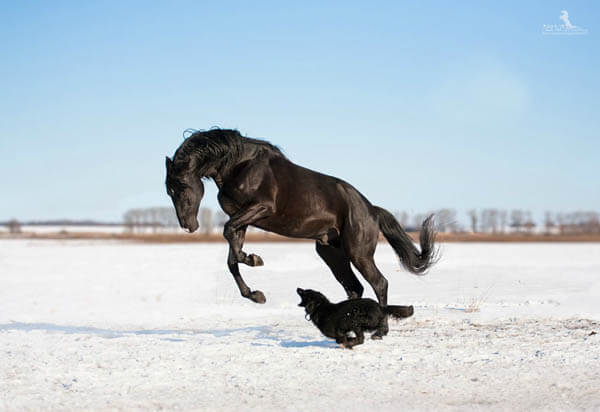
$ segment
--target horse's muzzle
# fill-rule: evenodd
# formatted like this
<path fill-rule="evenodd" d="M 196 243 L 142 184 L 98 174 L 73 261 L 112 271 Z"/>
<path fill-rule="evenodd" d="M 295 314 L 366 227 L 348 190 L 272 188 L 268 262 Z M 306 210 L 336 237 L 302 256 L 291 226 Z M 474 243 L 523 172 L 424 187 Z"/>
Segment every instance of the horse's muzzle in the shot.
<path fill-rule="evenodd" d="M 184 226 L 184 230 L 188 232 L 188 233 L 192 233 L 196 231 L 199 227 L 197 220 L 194 220 L 191 224 L 187 225 Z"/>

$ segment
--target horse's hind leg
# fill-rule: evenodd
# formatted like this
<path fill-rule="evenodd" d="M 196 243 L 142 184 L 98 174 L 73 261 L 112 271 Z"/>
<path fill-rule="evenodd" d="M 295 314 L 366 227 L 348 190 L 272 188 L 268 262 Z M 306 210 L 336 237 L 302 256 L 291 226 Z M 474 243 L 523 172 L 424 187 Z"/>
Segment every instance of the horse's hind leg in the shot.
<path fill-rule="evenodd" d="M 348 297 L 351 298 L 360 298 L 363 293 L 363 287 L 352 270 L 350 265 L 350 261 L 342 249 L 329 245 L 325 245 L 317 241 L 316 244 L 316 250 L 318 254 L 326 263 L 338 281 L 344 288 Z"/>
<path fill-rule="evenodd" d="M 373 257 L 377 243 L 378 231 L 377 226 L 371 227 L 363 227 L 361 236 L 353 236 L 350 232 L 345 236 L 344 245 L 352 263 L 372 287 L 381 307 L 387 306 L 387 301 L 388 281 L 376 267 Z M 388 327 L 387 316 L 385 320 L 381 322 L 375 333 L 372 336 L 373 339 L 379 339 L 387 334 L 389 329 Z M 360 238 L 360 242 L 356 241 Z"/>
<path fill-rule="evenodd" d="M 380 306 L 387 306 L 387 297 L 388 283 L 387 279 L 383 276 L 374 263 L 373 256 L 358 256 L 352 258 L 352 262 L 369 283 L 372 287 L 378 299 Z M 387 318 L 386 316 L 383 321 L 379 325 L 377 330 L 372 336 L 373 339 L 380 339 L 387 334 L 389 330 Z"/>

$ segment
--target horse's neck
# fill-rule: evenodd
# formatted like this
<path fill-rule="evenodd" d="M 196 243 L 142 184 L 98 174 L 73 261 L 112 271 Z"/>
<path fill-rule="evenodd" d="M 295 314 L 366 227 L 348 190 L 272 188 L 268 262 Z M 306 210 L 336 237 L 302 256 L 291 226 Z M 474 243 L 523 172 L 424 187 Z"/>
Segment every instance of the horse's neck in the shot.
<path fill-rule="evenodd" d="M 220 189 L 223 184 L 223 182 L 229 178 L 232 170 L 238 165 L 242 163 L 253 159 L 260 155 L 261 151 L 256 145 L 252 144 L 248 144 L 241 153 L 237 154 L 235 158 L 228 161 L 226 165 L 224 170 L 216 170 L 215 174 L 207 177 L 212 178 L 215 183 L 218 187 Z"/>

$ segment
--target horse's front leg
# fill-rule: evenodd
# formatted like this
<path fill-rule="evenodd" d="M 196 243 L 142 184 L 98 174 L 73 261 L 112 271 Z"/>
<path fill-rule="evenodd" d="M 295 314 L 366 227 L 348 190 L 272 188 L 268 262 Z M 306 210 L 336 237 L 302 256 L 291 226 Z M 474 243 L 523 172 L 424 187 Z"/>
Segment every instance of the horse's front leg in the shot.
<path fill-rule="evenodd" d="M 242 296 L 251 300 L 257 303 L 263 304 L 267 301 L 263 293 L 259 290 L 252 291 L 245 282 L 241 275 L 239 270 L 239 266 L 230 245 L 228 260 L 228 267 L 239 289 Z"/>
<path fill-rule="evenodd" d="M 263 266 L 264 263 L 261 257 L 255 254 L 247 254 L 242 250 L 243 248 L 245 237 L 247 227 L 245 226 L 230 234 L 226 234 L 225 236 L 228 241 L 230 245 L 230 255 L 233 255 L 237 263 L 243 263 L 249 266 Z"/>
<path fill-rule="evenodd" d="M 263 264 L 262 259 L 258 256 L 253 254 L 247 255 L 242 250 L 245 234 L 246 227 L 250 224 L 267 216 L 270 214 L 270 209 L 263 205 L 253 205 L 233 215 L 229 221 L 225 224 L 224 231 L 224 236 L 227 240 L 229 244 L 228 266 L 230 271 L 234 278 L 242 296 L 251 300 L 257 303 L 265 303 L 266 300 L 263 293 L 259 290 L 253 291 L 247 286 L 240 273 L 238 263 L 244 263 L 253 266 L 258 266 Z"/>
<path fill-rule="evenodd" d="M 252 266 L 261 266 L 264 264 L 262 258 L 253 254 L 247 255 L 242 249 L 245 237 L 245 233 L 247 226 L 272 214 L 272 209 L 269 205 L 260 203 L 251 205 L 239 211 L 235 214 L 231 216 L 230 220 L 224 224 L 224 236 L 229 243 L 230 247 L 230 253 L 232 253 L 238 263 L 243 263 Z"/>

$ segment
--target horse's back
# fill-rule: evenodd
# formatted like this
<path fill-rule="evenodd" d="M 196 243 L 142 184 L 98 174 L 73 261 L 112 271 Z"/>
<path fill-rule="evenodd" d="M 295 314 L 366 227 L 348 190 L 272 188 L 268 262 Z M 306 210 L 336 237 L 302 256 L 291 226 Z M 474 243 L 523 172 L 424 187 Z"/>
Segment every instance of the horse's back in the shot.
<path fill-rule="evenodd" d="M 261 222 L 264 229 L 275 231 L 288 236 L 300 237 L 319 238 L 332 229 L 341 234 L 344 227 L 354 227 L 357 223 L 357 219 L 363 221 L 373 220 L 372 215 L 372 206 L 368 200 L 350 184 L 338 178 L 314 171 L 310 169 L 297 165 L 284 158 L 273 158 L 268 162 L 277 185 L 275 202 L 276 212 L 274 216 Z"/>
<path fill-rule="evenodd" d="M 310 209 L 317 207 L 321 209 L 334 209 L 338 213 L 347 213 L 349 205 L 361 208 L 370 208 L 371 204 L 359 191 L 350 184 L 336 177 L 328 175 L 297 165 L 284 158 L 270 160 L 270 164 L 280 192 L 282 204 L 292 202 L 306 206 Z"/>

